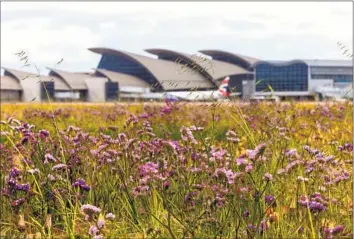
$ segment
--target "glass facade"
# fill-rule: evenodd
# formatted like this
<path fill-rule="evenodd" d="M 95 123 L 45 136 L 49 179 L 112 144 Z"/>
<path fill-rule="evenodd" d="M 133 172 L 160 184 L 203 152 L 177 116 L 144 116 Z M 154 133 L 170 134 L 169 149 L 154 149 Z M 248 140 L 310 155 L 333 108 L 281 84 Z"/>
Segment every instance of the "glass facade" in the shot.
<path fill-rule="evenodd" d="M 314 75 L 315 74 L 311 75 L 311 79 L 333 79 L 335 83 L 349 83 L 353 82 L 353 75 L 316 75 L 318 74 Z"/>
<path fill-rule="evenodd" d="M 113 82 L 109 81 L 105 83 L 105 97 L 106 101 L 113 101 L 117 100 L 119 91 L 119 86 L 118 82 Z"/>
<path fill-rule="evenodd" d="M 308 65 L 304 63 L 295 63 L 288 65 L 274 65 L 267 63 L 261 63 L 256 65 L 255 69 L 256 81 L 256 91 L 269 91 L 268 85 L 272 87 L 273 90 L 278 92 L 291 91 L 291 92 L 298 91 L 308 91 Z"/>
<path fill-rule="evenodd" d="M 40 87 L 40 97 L 42 101 L 45 101 L 54 99 L 55 90 L 54 86 L 54 82 L 47 81 L 45 82 L 41 82 Z M 48 98 L 49 96 L 49 100 Z"/>
<path fill-rule="evenodd" d="M 150 84 L 154 84 L 158 82 L 154 76 L 143 66 L 137 62 L 133 60 L 128 57 L 115 55 L 105 54 L 103 54 L 99 63 L 98 68 L 100 69 L 104 69 L 116 72 L 124 73 L 138 77 L 147 82 Z"/>

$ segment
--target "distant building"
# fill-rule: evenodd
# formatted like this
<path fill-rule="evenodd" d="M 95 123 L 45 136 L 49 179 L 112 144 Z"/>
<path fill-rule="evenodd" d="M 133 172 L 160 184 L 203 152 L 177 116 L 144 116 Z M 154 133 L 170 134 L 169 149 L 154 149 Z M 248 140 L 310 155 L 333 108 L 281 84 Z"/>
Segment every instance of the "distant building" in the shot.
<path fill-rule="evenodd" d="M 90 48 L 89 50 L 101 55 L 101 59 L 93 72 L 88 73 L 70 72 L 49 68 L 48 76 L 40 75 L 6 68 L 0 82 L 1 96 L 1 101 L 45 101 L 49 98 L 54 101 L 78 101 L 99 102 L 123 100 L 149 99 L 160 100 L 166 97 L 185 95 L 185 91 L 204 91 L 206 96 L 217 90 L 223 79 L 229 77 L 229 87 L 235 97 L 252 98 L 274 96 L 284 98 L 288 97 L 301 99 L 318 97 L 342 97 L 353 84 L 353 66 L 351 60 L 303 60 L 281 61 L 266 61 L 247 56 L 219 50 L 200 50 L 203 55 L 192 55 L 165 49 L 150 49 L 144 50 L 158 58 L 154 58 L 108 48 Z"/>
<path fill-rule="evenodd" d="M 134 76 L 146 82 L 151 86 L 151 90 L 155 92 L 168 91 L 187 90 L 198 87 L 200 90 L 214 89 L 216 84 L 199 74 L 191 73 L 186 71 L 182 71 L 183 65 L 179 63 L 175 63 L 167 60 L 162 60 L 117 50 L 104 48 L 92 48 L 88 50 L 102 55 L 102 56 L 97 68 Z"/>
<path fill-rule="evenodd" d="M 328 92 L 338 92 L 338 95 L 343 94 L 353 86 L 353 64 L 351 60 L 304 60 L 282 61 L 266 61 L 222 51 L 214 50 L 204 50 L 199 52 L 201 52 L 212 57 L 212 58 L 231 63 L 245 68 L 253 72 L 253 81 L 244 82 L 245 88 L 248 92 L 248 95 L 259 96 L 267 96 L 272 95 L 281 97 L 304 98 L 312 98 L 317 94 L 325 94 Z"/>
<path fill-rule="evenodd" d="M 36 102 L 45 101 L 49 98 L 54 100 L 54 95 L 56 90 L 69 90 L 68 86 L 60 78 L 49 76 L 39 75 L 27 72 L 7 68 L 3 68 L 4 70 L 4 77 L 1 78 L 1 97 L 2 101 L 7 101 L 6 98 L 11 100 L 16 99 L 19 101 L 34 101 Z M 3 96 L 4 91 L 3 84 L 7 85 L 11 82 L 12 87 L 16 87 L 17 91 L 16 92 L 12 92 L 10 97 L 9 92 Z"/>
<path fill-rule="evenodd" d="M 1 88 L 0 94 L 1 98 L 0 99 L 2 101 L 21 101 L 22 95 L 22 87 L 20 83 L 14 78 L 10 76 L 6 75 L 2 76 L 1 75 L 0 84 L 0 90 Z"/>
<path fill-rule="evenodd" d="M 208 59 L 202 56 L 194 55 L 190 55 L 169 50 L 161 49 L 149 49 L 145 51 L 158 56 L 158 59 L 181 63 L 182 64 L 187 67 L 194 70 L 193 74 L 197 73 L 203 75 L 205 79 L 210 81 L 216 86 L 220 85 L 222 81 L 226 77 L 230 77 L 230 87 L 233 88 L 233 91 L 242 93 L 242 81 L 246 79 L 253 79 L 253 73 L 246 69 L 246 67 L 214 59 Z M 191 71 L 188 72 L 191 74 Z"/>
<path fill-rule="evenodd" d="M 353 70 L 352 61 L 338 60 L 296 60 L 288 62 L 278 61 L 259 61 L 254 63 L 255 79 L 256 84 L 255 95 L 267 95 L 271 94 L 283 97 L 311 97 L 318 93 L 321 93 L 321 89 L 329 88 L 347 88 L 352 86 Z"/>
<path fill-rule="evenodd" d="M 240 74 L 234 75 L 230 77 L 229 85 L 232 91 L 240 92 L 244 98 L 249 98 L 254 97 L 255 93 L 254 85 L 254 73 L 253 64 L 259 60 L 255 58 L 251 57 L 224 51 L 218 50 L 214 50 L 211 49 L 207 50 L 200 50 L 199 52 L 209 56 L 214 60 L 212 61 L 218 61 L 234 65 L 243 69 L 248 72 L 245 74 Z"/>
<path fill-rule="evenodd" d="M 111 98 L 115 97 L 115 100 L 120 99 L 125 99 L 134 100 L 134 99 L 139 97 L 139 95 L 149 93 L 150 91 L 151 85 L 145 81 L 135 76 L 117 72 L 97 68 L 96 70 L 95 68 L 95 75 L 98 76 L 105 77 L 111 82 L 116 84 L 119 92 L 115 92 L 111 91 L 112 92 L 111 97 L 107 95 L 107 98 Z M 109 90 L 109 88 L 106 89 Z"/>

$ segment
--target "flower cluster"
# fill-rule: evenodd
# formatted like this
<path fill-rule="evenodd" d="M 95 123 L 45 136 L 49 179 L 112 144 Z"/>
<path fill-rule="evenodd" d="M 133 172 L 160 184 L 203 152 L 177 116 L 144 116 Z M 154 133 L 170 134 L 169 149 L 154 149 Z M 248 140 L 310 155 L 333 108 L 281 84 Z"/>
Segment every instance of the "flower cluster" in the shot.
<path fill-rule="evenodd" d="M 79 178 L 71 185 L 74 187 L 78 187 L 85 191 L 89 191 L 91 188 L 90 186 L 86 184 L 84 179 Z"/>
<path fill-rule="evenodd" d="M 246 104 L 233 105 L 227 115 L 213 104 L 213 114 L 205 110 L 209 106 L 197 107 L 168 102 L 163 106 L 156 104 L 146 104 L 142 107 L 137 104 L 128 105 L 86 106 L 75 110 L 70 106 L 47 112 L 43 108 L 23 110 L 23 114 L 30 123 L 36 122 L 40 129 L 12 118 L 1 122 L 0 151 L 2 156 L 1 171 L 4 218 L 4 224 L 10 230 L 3 230 L 7 237 L 10 231 L 20 237 L 31 232 L 23 229 L 29 219 L 33 218 L 52 230 L 53 237 L 60 237 L 60 231 L 65 231 L 65 217 L 76 217 L 75 235 L 82 233 L 82 228 L 90 238 L 112 238 L 123 235 L 136 236 L 142 232 L 157 238 L 209 237 L 267 238 L 312 237 L 312 233 L 321 238 L 348 237 L 350 232 L 346 232 L 351 214 L 352 199 L 346 195 L 351 193 L 351 152 L 350 135 L 337 126 L 350 121 L 334 106 L 300 106 L 296 104 L 262 105 L 254 103 Z M 59 116 L 58 126 L 43 129 L 41 123 Z M 312 213 L 314 232 L 307 227 L 308 212 Z M 45 218 L 52 213 L 55 223 L 51 224 Z M 66 129 L 61 130 L 63 123 L 70 126 Z M 83 218 L 76 218 L 80 211 Z M 21 223 L 15 223 L 20 215 Z M 6 114 L 16 116 L 17 112 Z M 238 125 L 235 119 L 243 121 Z M 324 113 L 327 118 L 320 117 Z"/>
<path fill-rule="evenodd" d="M 323 211 L 327 209 L 328 202 L 324 199 L 322 197 L 320 193 L 316 193 L 312 195 L 309 198 L 305 196 L 301 196 L 298 202 L 299 205 L 305 207 L 309 208 L 312 213 L 318 213 Z"/>

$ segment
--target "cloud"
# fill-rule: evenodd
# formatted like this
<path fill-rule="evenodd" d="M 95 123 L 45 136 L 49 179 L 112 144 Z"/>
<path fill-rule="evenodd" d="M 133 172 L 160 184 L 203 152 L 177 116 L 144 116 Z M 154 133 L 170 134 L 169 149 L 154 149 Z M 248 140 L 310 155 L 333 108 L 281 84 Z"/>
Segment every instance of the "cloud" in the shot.
<path fill-rule="evenodd" d="M 227 27 L 232 31 L 240 31 L 259 30 L 265 30 L 266 28 L 267 27 L 263 24 L 259 22 L 243 20 L 223 20 L 223 24 Z"/>
<path fill-rule="evenodd" d="M 19 50 L 24 49 L 29 53 L 30 57 L 42 67 L 50 66 L 60 59 L 65 58 L 61 68 L 74 71 L 88 70 L 97 66 L 100 56 L 87 50 L 90 47 L 110 47 L 140 54 L 149 55 L 144 49 L 157 47 L 175 50 L 192 54 L 201 49 L 213 48 L 220 49 L 265 59 L 284 60 L 298 58 L 344 58 L 338 49 L 336 44 L 337 40 L 351 47 L 352 40 L 352 3 L 310 3 L 300 2 L 296 3 L 222 2 L 155 2 L 144 3 L 134 2 L 92 2 L 88 3 L 72 2 L 51 3 L 47 2 L 33 3 L 17 3 L 3 2 L 1 10 L 1 52 L 2 66 L 21 66 L 14 54 Z"/>

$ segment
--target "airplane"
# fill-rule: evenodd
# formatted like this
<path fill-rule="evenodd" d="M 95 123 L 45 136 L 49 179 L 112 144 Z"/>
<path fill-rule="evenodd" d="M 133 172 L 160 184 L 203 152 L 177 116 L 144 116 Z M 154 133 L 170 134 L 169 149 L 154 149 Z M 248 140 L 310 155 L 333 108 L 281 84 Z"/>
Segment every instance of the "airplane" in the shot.
<path fill-rule="evenodd" d="M 240 96 L 242 93 L 235 92 L 231 92 L 229 85 L 230 78 L 228 75 L 222 82 L 217 90 L 207 91 L 179 91 L 171 92 L 157 93 L 149 92 L 130 94 L 120 94 L 120 98 L 125 98 L 125 97 L 142 99 L 159 100 L 172 100 L 195 101 L 214 101 L 227 100 L 231 98 L 229 97 Z"/>
<path fill-rule="evenodd" d="M 192 91 L 168 92 L 167 95 L 171 97 L 174 97 L 178 99 L 191 101 L 212 100 L 224 100 L 229 98 L 232 96 L 238 96 L 241 94 L 239 93 L 231 93 L 230 86 L 229 88 L 229 83 L 230 77 L 226 77 L 222 82 L 219 87 L 217 91 Z"/>

